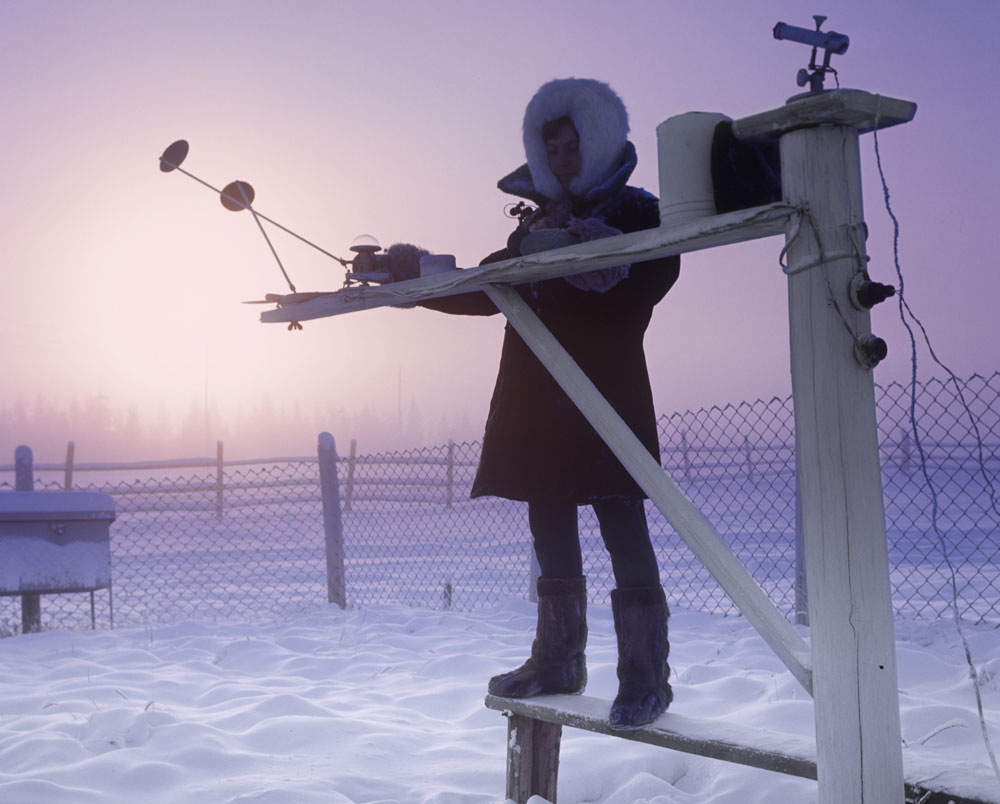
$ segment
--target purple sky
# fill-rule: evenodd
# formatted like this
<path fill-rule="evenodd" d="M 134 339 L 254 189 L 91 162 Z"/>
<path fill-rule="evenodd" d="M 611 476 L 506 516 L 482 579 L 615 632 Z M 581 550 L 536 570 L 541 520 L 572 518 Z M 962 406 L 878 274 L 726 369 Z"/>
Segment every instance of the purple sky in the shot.
<path fill-rule="evenodd" d="M 259 210 L 338 255 L 361 233 L 454 254 L 466 266 L 503 244 L 510 226 L 495 180 L 524 161 L 519 129 L 524 106 L 541 82 L 571 75 L 605 79 L 625 98 L 641 163 L 632 182 L 657 192 L 656 124 L 686 110 L 720 111 L 735 118 L 777 107 L 796 92 L 795 72 L 809 61 L 807 47 L 771 38 L 776 21 L 811 27 L 812 12 L 828 13 L 826 27 L 851 36 L 849 53 L 834 57 L 841 84 L 918 102 L 916 120 L 880 135 L 883 160 L 901 230 L 900 251 L 909 304 L 927 325 L 939 356 L 961 376 L 1000 369 L 998 240 L 997 71 L 990 37 L 1000 24 L 1000 4 L 990 0 L 831 3 L 811 9 L 798 2 L 419 2 L 0 2 L 0 97 L 3 101 L 0 266 L 1 406 L 103 394 L 117 406 L 174 414 L 204 404 L 224 417 L 269 397 L 276 407 L 370 409 L 387 416 L 416 407 L 427 420 L 446 420 L 456 439 L 480 436 L 498 361 L 502 319 L 462 319 L 421 311 L 382 310 L 310 323 L 298 334 L 256 321 L 260 309 L 238 303 L 284 289 L 284 280 L 250 218 L 224 211 L 213 194 L 181 175 L 158 172 L 158 155 L 175 138 L 192 143 L 185 168 L 218 187 L 239 178 L 255 186 Z M 657 406 L 664 412 L 789 393 L 786 281 L 776 261 L 783 241 L 774 238 L 686 257 L 679 284 L 658 307 L 646 341 Z M 872 277 L 894 284 L 890 224 L 883 205 L 870 134 L 861 143 Z M 336 289 L 343 282 L 341 266 L 272 229 L 274 244 L 299 290 Z M 889 342 L 890 356 L 875 372 L 878 383 L 909 378 L 909 345 L 893 302 L 875 309 L 872 329 Z M 935 373 L 924 348 L 920 370 Z"/>

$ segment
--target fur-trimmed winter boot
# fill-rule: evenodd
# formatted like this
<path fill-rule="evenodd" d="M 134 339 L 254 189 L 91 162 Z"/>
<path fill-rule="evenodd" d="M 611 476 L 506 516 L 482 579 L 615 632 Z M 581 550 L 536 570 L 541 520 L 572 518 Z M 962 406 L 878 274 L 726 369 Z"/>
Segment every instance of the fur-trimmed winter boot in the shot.
<path fill-rule="evenodd" d="M 585 648 L 587 636 L 586 611 L 587 598 L 585 577 L 566 579 L 539 578 L 537 583 L 538 603 L 538 621 L 530 657 L 520 668 L 491 678 L 488 687 L 490 694 L 503 697 L 524 698 L 545 694 L 581 693 L 586 683 Z"/>
<path fill-rule="evenodd" d="M 619 653 L 617 672 L 619 680 L 619 692 L 611 708 L 609 720 L 612 728 L 624 730 L 633 729 L 651 722 L 667 709 L 672 700 L 672 690 L 668 681 L 669 673 L 668 608 L 662 586 L 616 589 L 612 591 L 612 606 Z"/>

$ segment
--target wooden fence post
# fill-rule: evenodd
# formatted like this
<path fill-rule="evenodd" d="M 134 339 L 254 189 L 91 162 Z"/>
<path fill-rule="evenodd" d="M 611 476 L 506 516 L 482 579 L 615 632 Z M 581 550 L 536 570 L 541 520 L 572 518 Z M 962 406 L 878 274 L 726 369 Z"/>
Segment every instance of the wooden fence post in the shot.
<path fill-rule="evenodd" d="M 350 511 L 351 509 L 353 494 L 356 457 L 356 440 L 352 438 L 351 442 L 347 468 L 347 475 L 345 485 L 345 492 L 343 506 L 343 511 Z"/>
<path fill-rule="evenodd" d="M 343 535 L 336 449 L 334 437 L 329 432 L 322 432 L 318 439 L 318 459 L 325 538 L 325 546 L 327 570 L 328 602 L 335 603 L 342 609 L 346 607 L 346 592 Z"/>
<path fill-rule="evenodd" d="M 754 471 L 752 455 L 752 450 L 748 436 L 744 436 L 744 452 L 746 465 L 747 477 L 750 482 L 754 482 Z"/>
<path fill-rule="evenodd" d="M 33 491 L 34 487 L 33 468 L 33 454 L 30 447 L 22 445 L 17 447 L 15 451 L 15 491 Z"/>
<path fill-rule="evenodd" d="M 72 441 L 68 441 L 67 446 L 64 480 L 64 490 L 71 490 L 73 483 L 73 477 L 75 454 L 75 443 Z"/>
<path fill-rule="evenodd" d="M 17 447 L 15 451 L 15 491 L 34 491 L 33 463 L 33 454 L 31 448 L 23 445 Z M 33 593 L 21 595 L 22 621 L 22 633 L 36 633 L 41 631 L 40 594 Z"/>
<path fill-rule="evenodd" d="M 224 471 L 223 448 L 223 443 L 220 439 L 217 444 L 216 479 L 216 517 L 221 519 L 223 517 L 224 499 Z"/>
<path fill-rule="evenodd" d="M 446 483 L 447 488 L 446 497 L 446 507 L 451 508 L 453 504 L 454 468 L 454 462 L 455 444 L 454 440 L 449 439 L 447 454 Z"/>
<path fill-rule="evenodd" d="M 914 467 L 912 458 L 914 443 L 908 431 L 900 428 L 900 438 L 898 442 L 900 457 L 898 461 L 899 469 L 909 477 L 913 475 L 914 471 Z"/>

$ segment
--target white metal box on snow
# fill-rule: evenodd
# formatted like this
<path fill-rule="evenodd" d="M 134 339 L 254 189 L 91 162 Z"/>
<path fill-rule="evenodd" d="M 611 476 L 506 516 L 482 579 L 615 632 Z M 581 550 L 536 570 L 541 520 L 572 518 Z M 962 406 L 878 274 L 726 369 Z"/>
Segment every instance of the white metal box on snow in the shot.
<path fill-rule="evenodd" d="M 99 493 L 66 491 L 15 491 L 0 493 L 0 595 L 80 592 L 111 587 L 110 524 L 115 518 L 115 503 L 111 496 Z"/>

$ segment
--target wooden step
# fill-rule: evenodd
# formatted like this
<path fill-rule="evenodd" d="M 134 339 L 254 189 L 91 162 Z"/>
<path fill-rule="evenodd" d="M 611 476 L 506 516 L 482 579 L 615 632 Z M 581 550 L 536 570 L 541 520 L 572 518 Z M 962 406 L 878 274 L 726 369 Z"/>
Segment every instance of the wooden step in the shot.
<path fill-rule="evenodd" d="M 816 752 L 814 739 L 759 728 L 748 727 L 718 719 L 697 718 L 668 711 L 651 724 L 629 731 L 613 730 L 608 720 L 611 701 L 588 696 L 559 695 L 522 699 L 504 698 L 488 695 L 485 702 L 488 708 L 504 713 L 509 719 L 507 797 L 522 804 L 534 794 L 555 802 L 561 727 L 566 726 L 808 779 L 816 779 Z M 1000 804 L 1000 783 L 986 766 L 974 763 L 950 763 L 931 760 L 903 752 L 907 802 L 926 804 Z M 983 797 L 983 790 L 996 790 L 994 795 Z"/>

